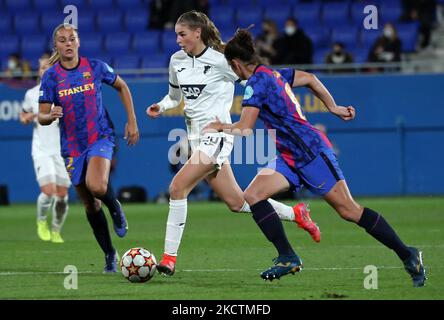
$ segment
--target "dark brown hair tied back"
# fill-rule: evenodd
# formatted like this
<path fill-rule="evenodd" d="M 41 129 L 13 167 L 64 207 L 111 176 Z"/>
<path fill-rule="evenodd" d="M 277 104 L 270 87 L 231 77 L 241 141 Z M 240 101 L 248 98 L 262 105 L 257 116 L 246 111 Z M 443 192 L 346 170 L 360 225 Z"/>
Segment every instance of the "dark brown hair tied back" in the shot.
<path fill-rule="evenodd" d="M 226 46 L 224 54 L 227 60 L 230 61 L 234 59 L 238 59 L 246 63 L 250 64 L 260 64 L 265 62 L 257 53 L 254 44 L 253 35 L 247 30 L 251 28 L 246 29 L 238 29 L 235 34 L 233 38 L 229 40 Z"/>

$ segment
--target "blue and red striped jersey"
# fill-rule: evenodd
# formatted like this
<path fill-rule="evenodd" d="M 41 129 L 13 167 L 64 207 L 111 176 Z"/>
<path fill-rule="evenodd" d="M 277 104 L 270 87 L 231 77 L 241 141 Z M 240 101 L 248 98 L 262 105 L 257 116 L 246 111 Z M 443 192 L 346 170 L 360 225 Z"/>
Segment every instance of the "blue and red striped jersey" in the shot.
<path fill-rule="evenodd" d="M 112 68 L 100 60 L 81 57 L 78 64 L 75 68 L 69 69 L 64 68 L 60 63 L 57 63 L 45 72 L 42 79 L 40 91 L 39 103 L 50 103 L 63 108 L 63 116 L 60 120 L 61 148 L 62 157 L 77 157 L 89 146 L 98 140 L 103 138 L 107 138 L 114 142 L 115 137 L 113 124 L 103 104 L 101 90 L 102 83 L 113 85 L 117 77 Z"/>
<path fill-rule="evenodd" d="M 276 148 L 286 163 L 291 166 L 298 168 L 302 167 L 315 158 L 322 151 L 326 149 L 331 149 L 332 145 L 326 136 L 308 122 L 292 90 L 292 85 L 295 71 L 292 69 L 280 69 L 274 70 L 260 64 L 255 70 L 253 75 L 247 80 L 242 106 L 246 106 L 255 107 L 260 109 L 259 117 L 264 123 L 267 128 L 276 130 L 275 135 Z"/>

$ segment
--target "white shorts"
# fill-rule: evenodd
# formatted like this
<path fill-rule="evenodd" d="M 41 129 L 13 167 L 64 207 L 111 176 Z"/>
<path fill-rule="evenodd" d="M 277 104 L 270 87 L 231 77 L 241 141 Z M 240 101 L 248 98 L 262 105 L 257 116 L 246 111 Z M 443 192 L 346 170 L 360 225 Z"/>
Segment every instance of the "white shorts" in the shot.
<path fill-rule="evenodd" d="M 222 165 L 227 161 L 229 161 L 231 152 L 233 148 L 234 136 L 221 133 L 209 133 L 202 136 L 198 139 L 189 139 L 192 154 L 193 153 L 199 150 L 205 154 L 211 159 L 212 159 L 217 170 L 220 170 Z"/>
<path fill-rule="evenodd" d="M 33 157 L 34 167 L 38 184 L 41 187 L 50 183 L 53 183 L 59 186 L 70 187 L 71 183 L 70 179 L 66 170 L 63 158 L 59 155 L 51 155 L 53 156 Z"/>

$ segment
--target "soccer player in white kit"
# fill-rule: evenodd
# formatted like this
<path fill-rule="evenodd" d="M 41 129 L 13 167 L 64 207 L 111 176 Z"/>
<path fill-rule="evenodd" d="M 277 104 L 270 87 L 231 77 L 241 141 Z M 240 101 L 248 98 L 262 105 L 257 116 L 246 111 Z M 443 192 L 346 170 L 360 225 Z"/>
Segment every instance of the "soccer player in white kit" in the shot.
<path fill-rule="evenodd" d="M 26 92 L 23 104 L 23 110 L 20 114 L 20 122 L 26 125 L 33 123 L 32 155 L 36 177 L 40 188 L 40 193 L 37 200 L 37 232 L 40 239 L 44 241 L 50 240 L 54 243 L 64 243 L 60 233 L 68 212 L 68 189 L 71 184 L 60 150 L 60 137 L 58 121 L 54 121 L 51 125 L 47 126 L 40 125 L 37 120 L 37 115 L 39 111 L 39 97 L 40 83 Z M 41 58 L 39 61 L 39 77 L 42 78 L 44 72 L 50 67 L 48 58 Z M 49 230 L 47 222 L 48 212 L 52 207 L 52 216 L 51 231 Z"/>
<path fill-rule="evenodd" d="M 159 102 L 147 107 L 147 115 L 155 119 L 164 111 L 178 106 L 183 96 L 185 105 L 184 111 L 188 137 L 192 153 L 190 158 L 172 180 L 169 188 L 170 198 L 170 206 L 167 223 L 164 252 L 162 260 L 157 267 L 160 273 L 167 275 L 174 275 L 177 254 L 187 217 L 187 196 L 197 183 L 204 179 L 233 212 L 252 212 L 243 197 L 243 193 L 236 181 L 229 163 L 229 158 L 233 145 L 234 136 L 221 133 L 202 134 L 202 129 L 216 118 L 223 122 L 231 123 L 230 110 L 233 102 L 234 84 L 239 79 L 229 66 L 223 54 L 224 45 L 219 32 L 211 20 L 203 13 L 191 11 L 181 15 L 176 22 L 175 29 L 180 50 L 171 56 L 169 68 L 169 93 Z M 288 206 L 276 201 L 268 199 L 281 219 L 297 222 L 298 226 L 307 230 L 315 241 L 320 241 L 319 228 L 311 220 L 306 205 L 301 203 L 293 207 Z"/>

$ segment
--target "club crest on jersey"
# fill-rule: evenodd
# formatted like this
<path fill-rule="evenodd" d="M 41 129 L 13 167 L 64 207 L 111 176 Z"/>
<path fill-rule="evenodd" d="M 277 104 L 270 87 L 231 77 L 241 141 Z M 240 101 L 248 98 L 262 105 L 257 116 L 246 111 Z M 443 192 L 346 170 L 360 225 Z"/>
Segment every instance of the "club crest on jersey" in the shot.
<path fill-rule="evenodd" d="M 203 73 L 205 74 L 209 73 L 207 74 L 211 73 L 211 67 L 213 66 L 209 65 L 205 65 L 204 67 L 204 71 Z"/>
<path fill-rule="evenodd" d="M 83 78 L 90 79 L 91 77 L 91 73 L 87 71 L 88 72 L 83 72 Z"/>
<path fill-rule="evenodd" d="M 182 92 L 186 99 L 190 99 L 193 100 L 198 98 L 202 92 L 206 85 L 181 85 L 181 88 Z"/>

